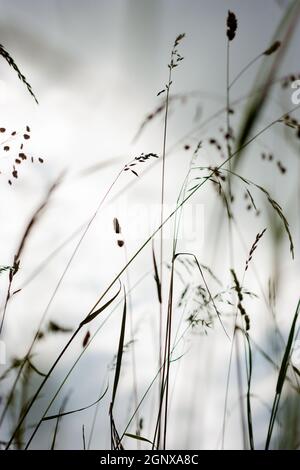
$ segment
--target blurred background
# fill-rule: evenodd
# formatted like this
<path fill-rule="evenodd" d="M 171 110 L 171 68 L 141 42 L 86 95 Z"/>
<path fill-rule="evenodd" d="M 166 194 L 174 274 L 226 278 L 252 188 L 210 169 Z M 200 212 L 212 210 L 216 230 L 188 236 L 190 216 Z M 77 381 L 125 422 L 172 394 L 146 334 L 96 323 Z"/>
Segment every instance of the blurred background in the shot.
<path fill-rule="evenodd" d="M 4 127 L 0 156 L 0 266 L 12 266 L 16 251 L 28 222 L 53 182 L 64 176 L 28 237 L 13 285 L 13 291 L 21 289 L 8 303 L 2 338 L 6 347 L 6 363 L 0 366 L 3 375 L 16 358 L 24 358 L 46 308 L 47 314 L 41 329 L 46 336 L 35 344 L 31 361 L 39 371 L 46 372 L 69 337 L 71 332 L 49 331 L 49 321 L 73 331 L 107 286 L 159 223 L 161 160 L 151 159 L 138 167 L 139 178 L 127 171 L 121 174 L 86 235 L 52 301 L 53 294 L 87 222 L 123 166 L 142 153 L 162 154 L 163 134 L 163 113 L 164 95 L 156 95 L 167 84 L 170 52 L 179 33 L 187 34 L 179 47 L 184 59 L 173 73 L 167 140 L 165 216 L 175 204 L 197 143 L 203 141 L 196 160 L 199 166 L 220 166 L 227 151 L 223 136 L 226 125 L 226 20 L 228 9 L 234 11 L 239 22 L 236 37 L 230 44 L 230 80 L 276 40 L 284 40 L 286 31 L 291 31 L 272 74 L 273 86 L 251 136 L 296 106 L 290 101 L 293 90 L 287 77 L 298 77 L 300 28 L 295 20 L 278 32 L 277 28 L 292 2 L 287 1 L 147 0 L 43 0 L 1 0 L 1 41 L 30 83 L 38 99 L 38 106 L 3 58 L 0 63 L 0 127 Z M 245 184 L 237 178 L 232 179 L 234 225 L 230 231 L 225 207 L 213 184 L 208 182 L 189 200 L 184 217 L 184 234 L 177 249 L 194 253 L 203 264 L 209 267 L 220 282 L 206 274 L 213 295 L 221 292 L 224 323 L 232 336 L 234 326 L 230 268 L 234 268 L 242 281 L 244 266 L 257 233 L 266 228 L 242 285 L 255 296 L 245 295 L 244 303 L 251 320 L 250 336 L 260 348 L 253 347 L 252 407 L 256 449 L 264 446 L 280 363 L 299 296 L 299 140 L 294 129 L 279 122 L 248 147 L 235 171 L 265 188 L 280 205 L 289 223 L 295 246 L 295 259 L 291 257 L 288 238 L 281 221 L 262 192 L 249 186 L 256 208 L 245 197 Z M 167 444 L 169 448 L 217 449 L 250 447 L 245 432 L 245 396 L 247 388 L 242 334 L 233 352 L 226 407 L 226 387 L 232 346 L 218 320 L 208 327 L 198 322 L 179 340 L 171 367 L 170 412 Z M 92 404 L 109 384 L 109 390 L 98 406 L 61 419 L 56 444 L 57 449 L 82 448 L 82 424 L 92 449 L 110 449 L 109 408 L 122 311 L 121 297 L 98 318 L 82 330 L 60 363 L 27 418 L 25 431 L 20 438 L 21 448 L 80 352 L 85 334 L 99 332 L 80 359 L 47 413 L 56 414 L 67 396 L 66 411 Z M 115 407 L 115 423 L 121 434 L 158 370 L 158 305 L 150 242 L 121 278 L 128 292 L 129 316 L 121 375 Z M 299 411 L 299 386 L 296 373 L 291 375 L 292 386 L 286 386 L 272 443 L 273 447 L 296 448 L 300 446 Z M 269 73 L 261 64 L 275 64 L 274 56 L 260 58 L 234 85 L 229 93 L 234 113 L 230 118 L 235 136 L 240 131 L 254 87 Z M 29 385 L 22 377 L 2 426 L 0 441 L 8 440 L 25 397 L 30 397 L 42 378 L 31 370 Z M 177 305 L 185 285 L 198 287 L 200 274 L 179 263 L 174 314 L 174 337 L 188 326 L 189 308 Z M 127 432 L 135 434 L 139 425 L 141 435 L 151 440 L 154 433 L 158 387 L 156 382 L 148 393 Z M 164 252 L 164 304 L 166 308 L 173 228 L 172 221 L 165 227 Z M 31 444 L 32 449 L 50 449 L 55 421 L 43 422 Z M 18 370 L 13 369 L 1 382 L 2 408 Z M 27 159 L 18 168 L 18 179 L 10 174 L 23 142 Z M 116 216 L 121 226 L 125 247 L 119 248 L 112 222 Z M 1 301 L 3 310 L 9 277 L 5 271 L 0 275 Z M 126 438 L 124 448 L 149 448 L 149 444 Z M 221 142 L 221 153 L 210 141 Z M 159 255 L 159 236 L 155 239 L 155 250 Z M 27 125 L 31 139 L 23 139 Z M 116 283 L 107 298 L 118 290 Z"/>

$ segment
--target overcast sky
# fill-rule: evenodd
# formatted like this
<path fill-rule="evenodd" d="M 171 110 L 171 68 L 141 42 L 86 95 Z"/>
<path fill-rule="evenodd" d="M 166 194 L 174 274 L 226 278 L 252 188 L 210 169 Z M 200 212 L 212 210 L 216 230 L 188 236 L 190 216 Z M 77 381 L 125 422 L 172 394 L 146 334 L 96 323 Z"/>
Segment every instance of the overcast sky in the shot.
<path fill-rule="evenodd" d="M 225 105 L 226 81 L 226 54 L 225 23 L 228 8 L 238 16 L 238 32 L 236 40 L 232 42 L 230 70 L 232 78 L 252 59 L 269 46 L 288 2 L 269 0 L 108 0 L 0 0 L 0 41 L 12 56 L 30 83 L 39 101 L 38 106 L 5 60 L 0 61 L 0 125 L 19 134 L 11 143 L 10 153 L 0 150 L 0 265 L 10 265 L 24 226 L 52 182 L 62 171 L 66 171 L 66 180 L 54 196 L 47 213 L 30 239 L 25 251 L 18 286 L 22 284 L 43 259 L 88 219 L 122 166 L 141 152 L 162 154 L 162 121 L 160 117 L 148 127 L 137 141 L 132 141 L 144 117 L 162 102 L 156 95 L 165 85 L 168 72 L 167 65 L 172 44 L 179 33 L 187 34 L 180 48 L 185 59 L 174 72 L 173 93 L 188 93 L 197 91 L 197 95 L 172 107 L 168 137 L 168 148 L 199 122 L 194 118 L 203 119 Z M 73 328 L 124 263 L 124 254 L 117 250 L 112 228 L 112 218 L 117 215 L 128 239 L 128 251 L 131 255 L 148 234 L 148 227 L 139 227 L 139 234 L 135 234 L 127 210 L 135 204 L 156 205 L 160 202 L 159 183 L 160 174 L 157 166 L 142 178 L 123 174 L 111 194 L 116 195 L 129 181 L 135 183 L 122 199 L 116 199 L 93 225 L 49 311 L 49 316 Z M 181 422 L 189 447 L 217 448 L 220 429 L 222 410 L 224 395 L 216 393 L 206 398 L 225 377 L 225 370 L 210 377 L 206 364 L 199 372 L 197 368 L 199 353 L 217 365 L 223 354 L 216 346 L 222 337 L 222 331 L 217 329 L 210 342 L 199 343 L 194 337 L 181 350 L 192 350 L 187 363 L 192 368 L 182 371 L 178 394 L 174 396 L 174 423 Z M 11 305 L 6 328 L 9 355 L 24 354 L 43 311 L 75 245 L 73 240 Z M 291 225 L 297 237 L 298 221 L 292 201 L 296 191 L 298 164 L 297 153 L 291 148 L 287 156 L 281 132 L 272 132 L 255 152 L 249 151 L 245 167 L 258 182 L 265 182 L 289 213 Z M 107 381 L 107 370 L 116 348 L 121 310 L 105 328 L 103 336 L 82 361 L 65 390 L 73 390 L 69 404 L 74 407 L 92 402 Z M 137 319 L 135 325 L 140 337 L 137 347 L 142 361 L 149 363 L 149 370 L 142 367 L 139 394 L 145 389 L 154 373 L 153 352 L 156 343 L 152 305 L 155 288 L 150 278 L 132 298 Z M 196 141 L 216 136 L 225 124 L 225 116 L 221 116 L 193 139 L 184 141 L 168 160 L 166 200 L 174 204 L 190 158 L 183 150 L 183 144 L 194 146 Z M 216 268 L 225 266 L 221 242 L 218 253 L 213 242 L 218 235 L 212 201 L 203 194 L 195 201 L 203 218 L 204 244 L 186 244 L 208 263 L 214 260 Z M 202 390 L 196 415 L 203 418 L 195 434 L 189 434 L 187 420 L 194 389 L 189 390 L 189 400 L 183 403 L 179 398 L 190 375 L 197 376 L 198 385 L 205 381 L 207 389 Z M 292 308 L 296 301 L 299 255 L 292 267 L 289 262 L 288 244 L 286 241 L 279 267 L 286 275 L 288 306 Z M 19 143 L 18 136 L 23 134 L 27 125 L 31 128 L 31 140 L 25 144 L 28 154 L 34 156 L 35 163 L 25 162 L 12 186 L 7 183 Z M 277 76 L 299 72 L 299 51 L 300 29 L 298 25 Z M 292 107 L 289 91 L 283 96 L 278 86 L 262 119 L 262 126 Z M 68 418 L 63 425 L 66 430 L 61 446 L 79 446 L 81 424 L 90 422 L 92 412 L 82 417 Z M 289 170 L 283 182 L 280 173 L 258 165 L 264 144 L 267 152 L 277 152 Z M 40 345 L 39 366 L 45 370 L 67 337 L 62 336 L 46 346 Z M 258 222 L 253 218 L 247 219 L 242 217 L 246 247 L 250 246 L 257 232 L 265 227 L 268 214 Z M 258 62 L 233 89 L 232 100 L 248 92 L 254 83 L 259 64 Z M 138 258 L 130 274 L 132 284 L 151 267 L 150 251 Z M 124 380 L 120 423 L 131 407 L 130 380 Z M 262 281 L 266 281 L 274 255 L 266 242 L 261 271 Z M 71 353 L 65 359 L 47 390 L 46 397 L 50 396 L 73 357 Z M 44 426 L 32 445 L 36 448 L 48 446 L 51 429 Z M 97 429 L 108 431 L 107 399 Z M 173 447 L 183 445 L 174 428 L 169 434 Z M 103 165 L 103 169 L 83 177 L 81 171 L 95 165 Z M 208 147 L 203 154 L 204 161 L 216 162 L 216 157 Z M 241 445 L 237 436 L 228 436 L 228 446 Z M 256 390 L 273 390 L 262 378 Z M 110 444 L 101 435 L 94 445 L 104 447 Z M 285 305 L 287 298 L 283 293 L 278 305 Z M 80 341 L 72 352 L 77 354 L 81 351 Z M 4 279 L 0 291 L 5 292 Z M 36 160 L 43 157 L 43 165 Z"/>

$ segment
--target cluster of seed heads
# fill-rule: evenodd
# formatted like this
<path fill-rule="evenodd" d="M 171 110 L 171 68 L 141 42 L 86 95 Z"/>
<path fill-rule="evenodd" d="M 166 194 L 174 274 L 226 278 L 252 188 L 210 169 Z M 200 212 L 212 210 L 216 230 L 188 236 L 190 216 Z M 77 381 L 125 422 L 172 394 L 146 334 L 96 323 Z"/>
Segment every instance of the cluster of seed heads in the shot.
<path fill-rule="evenodd" d="M 218 167 L 216 167 L 208 166 L 208 171 L 209 169 L 212 173 L 213 171 L 214 176 L 216 176 L 216 177 L 224 182 L 226 181 L 226 178 L 224 174 L 223 175 L 221 171 L 220 171 Z"/>
<path fill-rule="evenodd" d="M 226 33 L 229 41 L 232 41 L 234 38 L 236 34 L 237 28 L 237 19 L 235 14 L 229 10 L 228 12 L 227 21 L 227 31 Z"/>
<path fill-rule="evenodd" d="M 185 58 L 179 53 L 177 48 L 182 39 L 186 36 L 183 32 L 183 34 L 179 34 L 175 40 L 171 53 L 171 57 L 170 62 L 168 65 L 168 67 L 170 71 L 170 76 L 171 78 L 171 71 L 178 66 L 180 62 Z M 169 81 L 162 90 L 157 93 L 157 96 L 159 96 L 163 93 L 170 89 L 170 87 L 172 83 L 171 79 L 169 79 Z"/>
<path fill-rule="evenodd" d="M 280 119 L 279 122 L 283 122 L 284 124 L 285 125 L 296 130 L 296 134 L 297 138 L 300 138 L 300 125 L 299 121 L 296 118 L 290 117 L 288 114 L 283 117 L 285 118 Z"/>
<path fill-rule="evenodd" d="M 180 299 L 178 303 L 178 307 L 184 307 L 184 309 L 188 311 L 188 316 L 186 320 L 192 328 L 202 327 L 205 334 L 207 328 L 211 327 L 212 323 L 212 318 L 213 308 L 210 301 L 210 297 L 206 289 L 202 285 L 191 286 L 187 284 L 182 293 Z M 198 314 L 202 312 L 201 316 Z"/>
<path fill-rule="evenodd" d="M 229 128 L 228 132 L 226 129 L 226 131 L 222 128 L 220 128 L 220 132 L 222 135 L 222 139 L 226 142 L 226 146 L 230 148 L 229 149 L 231 152 L 231 148 L 230 143 L 235 141 L 234 131 L 232 127 L 229 127 Z M 214 146 L 217 151 L 220 155 L 221 158 L 224 158 L 224 153 L 221 142 L 215 137 L 213 137 L 208 139 L 208 143 L 213 146 Z"/>
<path fill-rule="evenodd" d="M 186 36 L 185 35 L 183 32 L 183 34 L 179 34 L 175 40 L 171 54 L 171 60 L 168 66 L 171 70 L 179 65 L 177 64 L 183 60 L 183 58 L 180 53 L 179 53 L 177 48 L 182 39 Z"/>
<path fill-rule="evenodd" d="M 172 58 L 169 65 L 168 63 L 168 67 L 171 69 L 172 69 L 178 66 L 179 62 L 180 62 L 185 58 L 178 53 L 177 49 L 174 49 L 172 52 Z"/>
<path fill-rule="evenodd" d="M 197 310 L 196 310 L 190 314 L 186 320 L 192 328 L 195 328 L 201 326 L 204 330 L 205 334 L 208 328 L 211 328 L 212 323 L 202 318 L 200 318 L 199 319 Z"/>
<path fill-rule="evenodd" d="M 13 131 L 8 134 L 5 127 L 0 127 L 0 134 L 6 135 L 4 140 L 0 145 L 5 153 L 5 155 L 11 153 L 15 147 L 15 143 L 20 137 L 21 141 L 18 151 L 18 155 L 14 157 L 14 159 L 11 170 L 11 175 L 13 179 L 18 179 L 19 173 L 19 168 L 22 163 L 30 158 L 30 159 L 33 164 L 35 160 L 33 156 L 29 157 L 27 155 L 27 151 L 25 154 L 25 145 L 29 140 L 31 136 L 31 131 L 29 126 L 27 125 L 24 131 L 18 134 L 17 131 Z M 43 163 L 44 159 L 40 157 L 37 159 L 39 163 Z M 12 179 L 8 178 L 8 184 L 12 186 Z"/>
<path fill-rule="evenodd" d="M 134 158 L 130 163 L 125 165 L 124 170 L 125 171 L 131 171 L 135 176 L 139 176 L 137 172 L 133 169 L 136 165 L 143 163 L 151 159 L 155 158 L 159 158 L 159 156 L 157 154 L 153 153 L 149 153 L 147 154 L 141 153 L 139 156 Z"/>
<path fill-rule="evenodd" d="M 270 161 L 270 162 L 274 160 L 274 157 L 272 153 L 266 154 L 268 153 L 263 152 L 261 155 L 262 160 L 266 161 Z M 280 160 L 277 160 L 276 164 L 281 174 L 285 174 L 287 171 L 286 167 L 284 166 Z"/>

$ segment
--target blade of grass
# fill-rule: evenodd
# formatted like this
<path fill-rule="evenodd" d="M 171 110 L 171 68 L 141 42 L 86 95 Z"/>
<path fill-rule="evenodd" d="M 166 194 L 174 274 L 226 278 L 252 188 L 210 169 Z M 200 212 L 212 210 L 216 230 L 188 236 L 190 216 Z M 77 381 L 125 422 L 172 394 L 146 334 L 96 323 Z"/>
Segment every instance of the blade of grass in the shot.
<path fill-rule="evenodd" d="M 123 434 L 127 437 L 141 441 L 149 443 L 152 445 L 154 443 L 148 439 L 138 435 L 127 433 Z"/>
<path fill-rule="evenodd" d="M 250 448 L 252 450 L 256 449 L 255 448 L 254 443 L 253 422 L 252 418 L 251 399 L 251 391 L 252 369 L 252 353 L 250 340 L 248 332 L 241 329 L 238 330 L 242 331 L 246 339 L 248 350 L 248 357 L 247 380 L 247 416 L 248 428 Z"/>
<path fill-rule="evenodd" d="M 158 269 L 156 259 L 154 248 L 154 243 L 152 243 L 152 255 L 154 270 L 154 277 L 157 289 L 158 300 L 160 304 L 162 303 L 161 288 L 161 283 L 159 277 Z"/>
<path fill-rule="evenodd" d="M 111 445 L 112 449 L 119 449 L 120 444 L 119 440 L 119 436 L 116 429 L 113 417 L 113 409 L 116 395 L 118 387 L 121 369 L 124 346 L 124 342 L 126 325 L 126 318 L 127 310 L 126 293 L 124 287 L 124 302 L 123 311 L 119 341 L 117 356 L 116 363 L 115 373 L 113 386 L 112 397 L 109 411 L 111 427 Z"/>
<path fill-rule="evenodd" d="M 124 343 L 125 334 L 126 322 L 127 306 L 125 289 L 124 292 L 124 303 L 122 319 L 120 334 L 119 341 L 117 357 L 116 361 L 116 365 L 114 381 L 113 388 L 111 403 L 111 409 L 113 409 L 114 404 L 117 390 L 120 376 L 122 362 Z"/>
<path fill-rule="evenodd" d="M 265 450 L 268 450 L 270 444 L 275 421 L 278 410 L 280 400 L 283 388 L 286 378 L 287 371 L 289 364 L 292 347 L 296 325 L 298 319 L 300 307 L 300 300 L 299 300 L 290 330 L 288 339 L 278 376 L 275 395 L 272 408 L 266 442 L 265 446 Z"/>

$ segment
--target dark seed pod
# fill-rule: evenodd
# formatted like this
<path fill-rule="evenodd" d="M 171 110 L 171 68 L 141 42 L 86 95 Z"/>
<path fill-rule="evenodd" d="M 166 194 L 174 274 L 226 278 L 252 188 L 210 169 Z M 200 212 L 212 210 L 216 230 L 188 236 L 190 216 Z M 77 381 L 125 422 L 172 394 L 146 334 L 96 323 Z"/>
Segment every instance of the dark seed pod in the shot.
<path fill-rule="evenodd" d="M 121 232 L 121 228 L 119 222 L 117 218 L 114 218 L 113 222 L 114 228 L 114 230 L 116 234 L 120 234 Z"/>
<path fill-rule="evenodd" d="M 82 343 L 82 347 L 85 348 L 87 345 L 89 341 L 90 337 L 91 336 L 89 331 L 87 331 L 86 335 L 85 335 Z"/>
<path fill-rule="evenodd" d="M 236 33 L 237 27 L 237 20 L 235 14 L 229 10 L 228 12 L 227 21 L 227 36 L 230 42 L 231 41 L 234 39 Z"/>
<path fill-rule="evenodd" d="M 281 42 L 279 41 L 275 41 L 263 54 L 268 56 L 274 53 L 280 48 L 281 44 Z"/>

